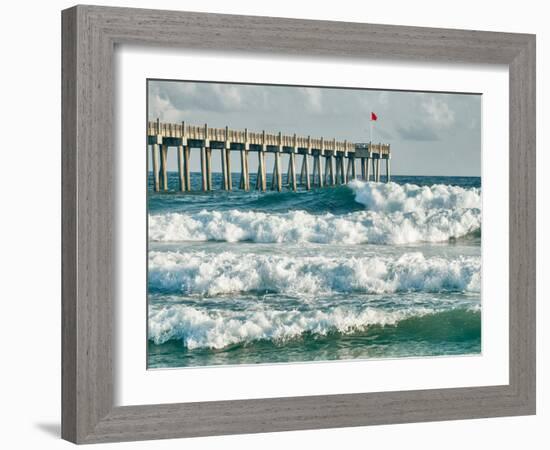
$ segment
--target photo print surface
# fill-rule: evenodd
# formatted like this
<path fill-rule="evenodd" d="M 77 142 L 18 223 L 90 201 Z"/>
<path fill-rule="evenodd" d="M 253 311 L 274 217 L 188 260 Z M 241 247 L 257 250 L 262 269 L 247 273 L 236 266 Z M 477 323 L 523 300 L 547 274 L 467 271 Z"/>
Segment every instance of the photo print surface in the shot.
<path fill-rule="evenodd" d="M 147 162 L 148 251 L 147 309 L 147 365 L 149 369 L 206 366 L 480 354 L 481 342 L 481 94 L 423 92 L 161 80 L 147 80 Z"/>

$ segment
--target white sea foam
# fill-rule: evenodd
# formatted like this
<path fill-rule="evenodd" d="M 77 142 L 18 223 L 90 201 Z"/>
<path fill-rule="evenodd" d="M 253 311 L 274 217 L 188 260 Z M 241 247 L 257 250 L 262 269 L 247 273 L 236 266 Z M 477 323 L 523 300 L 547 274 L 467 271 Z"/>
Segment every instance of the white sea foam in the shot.
<path fill-rule="evenodd" d="M 363 330 L 372 325 L 392 325 L 408 317 L 425 315 L 435 311 L 427 308 L 412 308 L 407 310 L 385 311 L 374 308 L 367 308 L 358 311 L 342 307 L 337 307 L 328 312 L 318 311 L 279 311 L 268 309 L 259 309 L 255 311 L 241 312 L 222 310 L 204 310 L 182 305 L 173 305 L 151 311 L 149 315 L 149 337 L 155 344 L 161 344 L 170 340 L 180 340 L 187 349 L 205 348 L 220 349 L 234 344 L 251 342 L 264 339 L 276 342 L 284 342 L 298 337 L 307 332 L 319 335 L 325 335 L 330 332 L 349 333 Z"/>
<path fill-rule="evenodd" d="M 301 296 L 337 292 L 389 293 L 398 292 L 480 292 L 480 257 L 459 257 L 452 259 L 440 257 L 426 257 L 420 252 L 406 253 L 399 257 L 384 256 L 342 257 L 313 256 L 309 257 L 266 254 L 245 254 L 226 252 L 213 254 L 199 251 L 193 252 L 160 252 L 152 251 L 149 255 L 149 288 L 165 291 L 211 296 L 241 292 L 275 292 Z"/>
<path fill-rule="evenodd" d="M 481 225 L 480 190 L 476 188 L 467 189 L 443 185 L 435 185 L 431 187 L 420 187 L 408 184 L 403 186 L 393 183 L 366 183 L 355 181 L 349 185 L 354 190 L 356 201 L 366 206 L 366 210 L 339 215 L 327 213 L 318 215 L 299 210 L 285 213 L 271 213 L 233 210 L 223 211 L 203 211 L 191 214 L 173 213 L 151 215 L 149 219 L 149 238 L 153 241 L 225 241 L 230 242 L 249 241 L 263 243 L 301 242 L 355 244 L 366 243 L 389 244 L 404 244 L 418 242 L 440 242 L 463 236 L 479 229 Z"/>
<path fill-rule="evenodd" d="M 477 188 L 464 188 L 457 186 L 439 184 L 430 186 L 418 186 L 413 184 L 381 183 L 366 183 L 358 180 L 354 180 L 348 184 L 354 191 L 356 201 L 366 206 L 368 210 L 388 213 L 397 212 L 403 213 L 442 209 L 447 210 L 481 209 L 481 190 Z"/>

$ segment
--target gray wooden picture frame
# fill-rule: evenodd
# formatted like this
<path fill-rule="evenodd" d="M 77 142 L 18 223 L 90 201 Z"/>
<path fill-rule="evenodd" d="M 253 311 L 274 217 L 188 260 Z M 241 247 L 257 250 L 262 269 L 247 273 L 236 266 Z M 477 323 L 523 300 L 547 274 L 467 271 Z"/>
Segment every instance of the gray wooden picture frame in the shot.
<path fill-rule="evenodd" d="M 535 35 L 519 34 L 228 15 L 88 6 L 77 6 L 62 11 L 62 438 L 78 443 L 87 443 L 280 431 L 535 414 Z M 508 65 L 509 71 L 509 164 L 510 172 L 509 195 L 510 267 L 509 290 L 509 384 L 497 386 L 223 401 L 114 407 L 113 398 L 113 315 L 115 298 L 114 219 L 116 206 L 113 177 L 114 80 L 113 55 L 116 44 L 142 44 L 190 49 L 253 52 L 276 55 L 304 55 L 333 58 L 378 58 Z"/>

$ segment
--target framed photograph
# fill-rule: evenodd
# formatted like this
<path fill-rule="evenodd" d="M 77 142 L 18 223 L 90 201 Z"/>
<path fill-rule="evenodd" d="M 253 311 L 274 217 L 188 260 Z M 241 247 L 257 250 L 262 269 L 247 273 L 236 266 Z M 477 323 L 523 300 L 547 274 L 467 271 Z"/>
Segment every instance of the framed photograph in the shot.
<path fill-rule="evenodd" d="M 77 444 L 535 414 L 535 39 L 534 35 L 87 6 L 76 6 L 63 12 L 63 161 L 62 436 Z"/>

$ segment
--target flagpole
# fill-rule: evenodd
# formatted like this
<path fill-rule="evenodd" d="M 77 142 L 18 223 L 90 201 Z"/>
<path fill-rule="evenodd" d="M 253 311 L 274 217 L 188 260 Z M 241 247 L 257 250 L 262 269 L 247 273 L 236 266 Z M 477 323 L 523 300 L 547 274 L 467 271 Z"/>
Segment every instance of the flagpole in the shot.
<path fill-rule="evenodd" d="M 373 122 L 371 117 L 370 124 L 370 143 L 372 143 L 372 138 L 373 126 Z"/>

